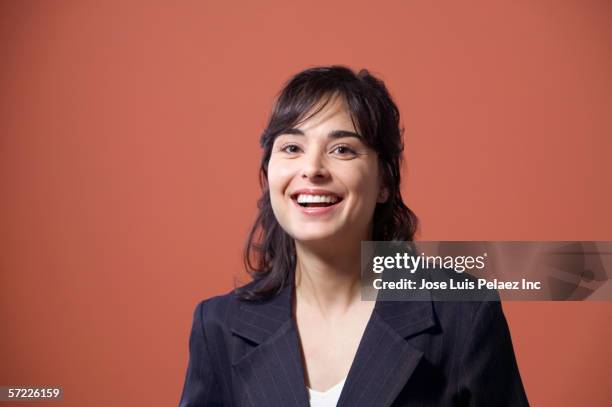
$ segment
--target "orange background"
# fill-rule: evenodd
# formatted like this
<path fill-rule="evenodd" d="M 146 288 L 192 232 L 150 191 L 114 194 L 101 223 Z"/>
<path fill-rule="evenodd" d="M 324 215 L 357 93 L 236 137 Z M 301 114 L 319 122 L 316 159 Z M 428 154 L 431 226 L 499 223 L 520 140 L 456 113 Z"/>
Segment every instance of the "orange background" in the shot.
<path fill-rule="evenodd" d="M 240 252 L 256 210 L 259 138 L 276 92 L 289 76 L 308 66 L 337 63 L 371 70 L 385 80 L 401 110 L 406 131 L 406 169 L 402 192 L 422 221 L 420 240 L 612 240 L 612 194 L 610 186 L 612 139 L 612 4 L 608 1 L 523 1 L 269 2 L 260 0 L 235 4 L 217 2 L 3 1 L 0 6 L 0 305 L 1 343 L 0 384 L 62 384 L 66 399 L 53 405 L 78 406 L 178 405 L 186 368 L 188 336 L 194 305 L 203 298 L 230 291 L 235 276 L 245 282 Z M 533 406 L 605 406 L 610 402 L 612 304 L 593 303 L 504 303 L 526 389 Z"/>

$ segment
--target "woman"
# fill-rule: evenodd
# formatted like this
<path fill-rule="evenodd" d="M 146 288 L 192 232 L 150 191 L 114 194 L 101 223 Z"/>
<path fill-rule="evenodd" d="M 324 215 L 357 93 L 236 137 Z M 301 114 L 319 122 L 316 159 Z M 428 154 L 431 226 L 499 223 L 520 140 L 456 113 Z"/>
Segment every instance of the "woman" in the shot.
<path fill-rule="evenodd" d="M 527 406 L 505 319 L 498 301 L 453 303 L 428 301 L 408 302 L 360 301 L 360 242 L 370 240 L 413 240 L 418 219 L 403 203 L 400 191 L 400 167 L 403 148 L 398 110 L 382 82 L 364 70 L 356 74 L 345 66 L 316 67 L 299 73 L 286 84 L 279 96 L 260 142 L 264 150 L 261 166 L 262 196 L 258 203 L 259 213 L 245 249 L 245 263 L 254 281 L 225 295 L 202 301 L 195 309 L 190 340 L 190 357 L 180 406 L 424 406 L 477 405 L 500 406 Z"/>

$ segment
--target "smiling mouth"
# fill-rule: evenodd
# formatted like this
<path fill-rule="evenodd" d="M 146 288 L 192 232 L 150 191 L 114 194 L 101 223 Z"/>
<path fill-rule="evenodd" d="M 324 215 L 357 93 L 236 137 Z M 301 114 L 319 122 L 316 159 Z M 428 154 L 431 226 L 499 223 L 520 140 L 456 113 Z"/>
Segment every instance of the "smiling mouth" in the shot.
<path fill-rule="evenodd" d="M 312 195 L 300 194 L 291 197 L 296 203 L 302 207 L 306 208 L 327 207 L 335 205 L 342 201 L 343 198 L 335 195 Z"/>

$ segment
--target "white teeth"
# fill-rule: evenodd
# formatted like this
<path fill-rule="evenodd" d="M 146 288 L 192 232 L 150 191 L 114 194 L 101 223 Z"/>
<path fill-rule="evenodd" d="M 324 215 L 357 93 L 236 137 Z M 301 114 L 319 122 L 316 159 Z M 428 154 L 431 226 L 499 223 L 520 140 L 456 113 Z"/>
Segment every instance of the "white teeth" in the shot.
<path fill-rule="evenodd" d="M 323 195 L 315 195 L 299 194 L 297 198 L 297 203 L 335 203 L 339 200 L 337 196 Z"/>

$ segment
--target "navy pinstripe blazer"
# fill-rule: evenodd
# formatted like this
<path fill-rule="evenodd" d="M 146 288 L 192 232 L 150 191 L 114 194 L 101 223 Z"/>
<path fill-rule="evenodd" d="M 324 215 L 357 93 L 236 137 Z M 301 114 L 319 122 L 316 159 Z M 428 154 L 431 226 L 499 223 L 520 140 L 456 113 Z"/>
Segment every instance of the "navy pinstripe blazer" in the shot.
<path fill-rule="evenodd" d="M 528 406 L 515 358 L 507 324 L 499 301 L 469 302 L 443 302 L 427 300 L 411 302 L 391 301 L 377 301 L 360 343 L 337 405 L 343 407 L 440 406 Z M 292 281 L 281 293 L 269 301 L 257 303 L 239 301 L 233 292 L 201 301 L 195 309 L 189 343 L 190 353 L 180 407 L 234 406 L 239 407 L 308 407 L 309 403 L 296 324 L 291 315 L 293 288 Z"/>

